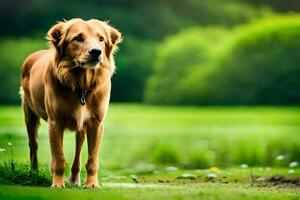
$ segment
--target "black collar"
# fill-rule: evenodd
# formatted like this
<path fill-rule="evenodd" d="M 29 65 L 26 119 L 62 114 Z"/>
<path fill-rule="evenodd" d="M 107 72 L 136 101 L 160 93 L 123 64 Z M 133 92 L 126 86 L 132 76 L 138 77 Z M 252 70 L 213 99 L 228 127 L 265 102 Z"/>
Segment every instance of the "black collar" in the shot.
<path fill-rule="evenodd" d="M 81 92 L 80 101 L 81 105 L 85 105 L 86 101 L 86 96 L 88 91 L 86 90 L 88 89 L 82 89 L 81 87 Z"/>

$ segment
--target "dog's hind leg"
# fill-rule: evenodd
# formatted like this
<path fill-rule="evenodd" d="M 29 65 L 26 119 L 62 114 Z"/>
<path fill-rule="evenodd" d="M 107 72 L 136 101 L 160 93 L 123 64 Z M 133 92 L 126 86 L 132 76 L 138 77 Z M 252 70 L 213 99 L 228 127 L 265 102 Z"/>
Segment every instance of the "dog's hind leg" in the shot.
<path fill-rule="evenodd" d="M 39 169 L 38 168 L 38 156 L 37 158 L 38 143 L 37 138 L 38 136 L 39 118 L 31 109 L 25 99 L 23 99 L 22 104 L 23 109 L 24 113 L 26 126 L 27 130 L 29 143 L 30 151 L 30 158 L 31 168 L 35 170 Z"/>

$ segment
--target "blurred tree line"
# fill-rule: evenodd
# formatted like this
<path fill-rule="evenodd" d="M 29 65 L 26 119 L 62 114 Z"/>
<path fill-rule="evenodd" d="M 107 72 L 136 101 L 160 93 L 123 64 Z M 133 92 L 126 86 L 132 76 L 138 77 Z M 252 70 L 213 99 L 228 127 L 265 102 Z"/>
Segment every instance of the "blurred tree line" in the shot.
<path fill-rule="evenodd" d="M 157 59 L 154 65 L 154 71 L 148 80 L 146 90 L 145 100 L 149 103 L 164 104 L 188 104 L 199 105 L 203 104 L 224 105 L 249 105 L 266 104 L 279 105 L 290 104 L 294 105 L 300 103 L 300 61 L 299 57 L 300 47 L 300 16 L 292 15 L 287 16 L 274 16 L 229 30 L 217 28 L 196 28 L 187 30 L 166 39 L 163 45 L 160 46 L 157 51 Z"/>
<path fill-rule="evenodd" d="M 63 1 L 57 0 L 11 0 L 0 2 L 1 39 L 0 54 L 0 78 L 2 82 L 2 91 L 0 95 L 0 103 L 4 104 L 19 103 L 18 91 L 20 74 L 20 67 L 23 60 L 32 51 L 42 48 L 47 48 L 47 44 L 43 37 L 47 31 L 56 21 L 78 17 L 85 19 L 96 18 L 109 21 L 123 33 L 124 41 L 120 46 L 120 51 L 117 56 L 117 73 L 113 78 L 112 101 L 125 102 L 132 101 L 165 104 L 241 104 L 272 103 L 276 104 L 299 103 L 293 96 L 282 94 L 288 98 L 293 100 L 273 101 L 277 98 L 276 94 L 271 96 L 272 100 L 260 100 L 260 92 L 253 92 L 252 96 L 253 100 L 234 101 L 218 97 L 218 95 L 225 96 L 226 89 L 209 84 L 204 80 L 213 79 L 209 76 L 220 79 L 231 80 L 227 75 L 222 77 L 215 77 L 201 71 L 213 71 L 232 75 L 230 66 L 227 71 L 221 67 L 219 72 L 216 63 L 230 63 L 237 62 L 229 59 L 221 58 L 225 54 L 241 53 L 239 47 L 227 47 L 228 43 L 239 45 L 238 39 L 231 40 L 232 36 L 240 37 L 235 28 L 252 21 L 271 16 L 274 12 L 300 11 L 300 4 L 298 0 L 288 0 L 284 1 L 276 0 L 190 0 L 183 1 L 177 0 L 92 0 L 88 1 L 76 0 Z M 262 63 L 253 62 L 238 65 L 239 70 L 246 71 L 246 67 Z M 255 52 L 257 47 L 245 51 L 245 55 Z M 214 85 L 225 84 L 224 82 L 216 82 Z M 280 58 L 284 55 L 273 53 Z M 270 56 L 261 59 L 274 59 Z M 231 90 L 244 90 L 239 87 Z M 288 46 L 282 45 L 283 48 L 290 48 Z M 246 58 L 241 55 L 240 60 Z M 277 84 L 271 80 L 270 84 Z M 253 73 L 252 80 L 256 79 Z M 236 97 L 241 93 L 236 92 Z M 253 90 L 259 90 L 254 86 Z"/>

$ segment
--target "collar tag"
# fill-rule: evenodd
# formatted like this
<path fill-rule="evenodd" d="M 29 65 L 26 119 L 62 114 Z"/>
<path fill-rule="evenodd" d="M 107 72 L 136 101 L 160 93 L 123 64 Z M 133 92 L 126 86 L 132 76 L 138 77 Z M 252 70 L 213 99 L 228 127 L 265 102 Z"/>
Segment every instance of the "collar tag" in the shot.
<path fill-rule="evenodd" d="M 81 105 L 85 105 L 86 101 L 86 97 L 87 91 L 86 89 L 82 89 L 80 100 Z"/>

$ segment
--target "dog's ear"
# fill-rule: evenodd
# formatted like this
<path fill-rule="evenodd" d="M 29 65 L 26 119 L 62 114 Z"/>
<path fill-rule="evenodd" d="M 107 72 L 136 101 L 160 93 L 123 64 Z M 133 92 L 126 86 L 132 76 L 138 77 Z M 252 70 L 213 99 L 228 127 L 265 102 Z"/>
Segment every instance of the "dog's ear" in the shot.
<path fill-rule="evenodd" d="M 63 35 L 63 31 L 65 24 L 64 22 L 58 22 L 57 24 L 50 28 L 50 29 L 47 34 L 46 39 L 50 41 L 50 42 L 54 47 L 58 47 L 60 43 L 62 40 Z"/>
<path fill-rule="evenodd" d="M 105 46 L 107 47 L 106 52 L 107 56 L 110 61 L 111 66 L 112 68 L 112 70 L 114 73 L 116 68 L 113 56 L 114 58 L 114 53 L 115 53 L 117 49 L 117 45 L 123 41 L 122 36 L 120 32 L 115 28 L 108 25 L 109 35 L 109 41 L 107 45 Z"/>
<path fill-rule="evenodd" d="M 120 32 L 115 28 L 114 27 L 110 27 L 110 34 L 112 45 L 116 45 L 122 42 L 122 36 Z"/>
<path fill-rule="evenodd" d="M 122 36 L 120 32 L 115 28 L 107 24 L 108 28 L 109 40 L 107 46 L 107 56 L 108 58 L 112 58 L 114 53 L 117 49 L 117 45 L 122 42 Z"/>

